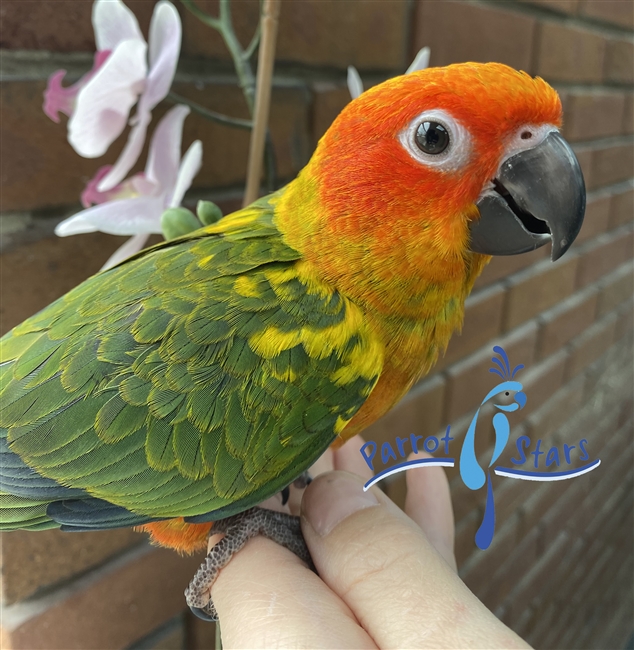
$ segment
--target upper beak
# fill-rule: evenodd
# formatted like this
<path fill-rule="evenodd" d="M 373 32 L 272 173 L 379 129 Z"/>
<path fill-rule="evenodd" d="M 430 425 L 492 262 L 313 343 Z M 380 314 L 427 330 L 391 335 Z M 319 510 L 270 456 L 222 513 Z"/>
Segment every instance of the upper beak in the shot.
<path fill-rule="evenodd" d="M 476 203 L 480 213 L 480 219 L 471 223 L 471 251 L 491 255 L 513 255 L 533 250 L 552 240 L 551 259 L 558 260 L 570 247 L 581 228 L 585 211 L 586 198 L 584 181 L 580 166 L 572 149 L 558 132 L 552 132 L 538 146 L 512 156 L 503 163 L 499 175 L 493 180 L 494 188 Z"/>

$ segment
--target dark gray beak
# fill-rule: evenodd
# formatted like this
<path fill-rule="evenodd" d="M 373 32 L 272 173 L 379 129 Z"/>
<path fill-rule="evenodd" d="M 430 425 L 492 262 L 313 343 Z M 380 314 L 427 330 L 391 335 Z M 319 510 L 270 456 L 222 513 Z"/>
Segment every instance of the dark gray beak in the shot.
<path fill-rule="evenodd" d="M 514 155 L 503 163 L 498 177 L 493 179 L 494 189 L 477 203 L 481 218 L 471 224 L 471 251 L 491 255 L 511 255 L 532 251 L 552 240 L 551 261 L 559 259 L 570 247 L 582 227 L 586 201 L 585 184 L 580 166 L 571 148 L 558 132 L 552 132 L 536 147 Z"/>

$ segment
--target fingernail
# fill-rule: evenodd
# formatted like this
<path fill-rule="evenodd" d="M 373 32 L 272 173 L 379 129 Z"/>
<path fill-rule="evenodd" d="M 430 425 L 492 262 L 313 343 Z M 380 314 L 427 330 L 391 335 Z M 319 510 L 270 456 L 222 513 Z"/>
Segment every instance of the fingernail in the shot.
<path fill-rule="evenodd" d="M 307 489 L 302 502 L 302 510 L 305 517 L 319 536 L 324 536 L 330 533 L 335 526 L 354 513 L 366 508 L 379 505 L 378 501 L 371 491 L 364 492 L 362 484 L 351 476 L 343 472 L 331 472 L 316 478 Z"/>

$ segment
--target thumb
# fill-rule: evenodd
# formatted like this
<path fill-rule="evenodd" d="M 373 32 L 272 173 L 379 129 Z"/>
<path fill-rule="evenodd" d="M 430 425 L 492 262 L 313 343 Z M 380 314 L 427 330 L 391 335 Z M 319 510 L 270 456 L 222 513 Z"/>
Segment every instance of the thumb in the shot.
<path fill-rule="evenodd" d="M 379 647 L 478 647 L 496 648 L 527 647 L 521 640 L 495 618 L 467 588 L 430 542 L 421 528 L 376 487 L 364 492 L 362 479 L 346 472 L 336 471 L 319 476 L 307 488 L 302 503 L 302 530 L 313 560 L 322 579 L 348 606 Z"/>

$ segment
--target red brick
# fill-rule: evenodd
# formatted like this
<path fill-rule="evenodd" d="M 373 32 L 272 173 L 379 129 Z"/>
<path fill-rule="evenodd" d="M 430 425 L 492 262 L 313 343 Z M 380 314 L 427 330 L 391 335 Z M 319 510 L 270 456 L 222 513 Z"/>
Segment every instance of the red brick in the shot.
<path fill-rule="evenodd" d="M 544 246 L 533 251 L 519 255 L 493 257 L 480 276 L 476 281 L 474 288 L 477 289 L 487 286 L 500 279 L 508 277 L 514 273 L 534 264 L 539 261 L 550 256 L 550 246 Z"/>
<path fill-rule="evenodd" d="M 470 555 L 475 552 L 482 552 L 475 546 L 475 535 L 477 530 L 481 523 L 482 512 L 476 510 L 471 512 L 456 525 L 454 551 L 458 568 L 462 566 Z"/>
<path fill-rule="evenodd" d="M 445 421 L 451 421 L 475 408 L 494 383 L 492 376 L 488 371 L 491 364 L 491 352 L 488 348 L 456 364 L 448 369 L 448 381 L 447 388 Z M 537 326 L 531 323 L 497 341 L 496 344 L 501 345 L 506 351 L 513 364 L 523 363 L 528 366 L 533 361 L 537 331 Z"/>
<path fill-rule="evenodd" d="M 541 327 L 538 348 L 538 358 L 543 358 L 561 349 L 566 343 L 589 327 L 594 320 L 597 309 L 598 293 L 596 289 L 575 294 L 566 299 L 555 307 L 540 316 Z"/>
<path fill-rule="evenodd" d="M 98 233 L 92 233 L 64 238 L 55 237 L 38 241 L 32 244 L 26 245 L 0 256 L 2 300 L 0 304 L 0 331 L 4 333 L 55 300 L 91 275 L 97 272 L 112 252 L 126 240 L 124 238 Z"/>
<path fill-rule="evenodd" d="M 526 421 L 529 431 L 530 440 L 547 439 L 575 413 L 580 405 L 583 397 L 583 376 L 568 384 L 563 388 Z"/>
<path fill-rule="evenodd" d="M 465 303 L 465 310 L 464 321 L 461 333 L 453 335 L 446 352 L 437 365 L 437 369 L 443 368 L 475 351 L 499 334 L 501 330 L 502 311 L 504 299 L 504 288 L 500 286 L 495 286 L 482 291 L 477 292 L 468 297 Z"/>
<path fill-rule="evenodd" d="M 2 22 L 2 36 L 0 40 L 0 47 L 9 49 L 28 50 L 45 50 L 55 52 L 74 52 L 79 51 L 92 52 L 95 48 L 94 36 L 91 21 L 92 1 L 58 0 L 54 3 L 42 2 L 24 2 L 20 0 L 3 0 L 0 15 Z M 143 32 L 147 38 L 150 19 L 156 0 L 126 0 L 126 5 L 135 13 Z"/>
<path fill-rule="evenodd" d="M 630 93 L 626 95 L 626 100 L 624 112 L 624 117 L 623 126 L 622 130 L 623 134 L 634 134 L 634 94 Z"/>
<path fill-rule="evenodd" d="M 577 287 L 584 287 L 591 283 L 596 281 L 632 257 L 632 234 L 630 230 L 619 229 L 618 231 L 607 233 L 599 236 L 587 247 L 580 253 L 577 277 Z"/>
<path fill-rule="evenodd" d="M 569 92 L 567 96 L 564 117 L 563 135 L 571 142 L 582 141 L 611 136 L 617 136 L 622 133 L 625 107 L 626 96 L 622 93 L 608 92 L 600 90 L 590 92 Z"/>
<path fill-rule="evenodd" d="M 471 584 L 470 587 L 489 609 L 494 609 L 500 605 L 518 582 L 527 574 L 538 559 L 537 548 L 538 531 L 534 529 L 527 534 L 518 538 L 515 548 L 506 556 L 498 558 L 498 568 L 480 585 Z"/>
<path fill-rule="evenodd" d="M 523 410 L 516 414 L 523 420 L 535 411 L 553 395 L 562 385 L 567 357 L 567 352 L 563 350 L 550 356 L 537 365 L 529 367 L 528 371 L 522 371 L 516 378 L 521 381 L 528 398 L 527 403 Z"/>
<path fill-rule="evenodd" d="M 591 182 L 588 187 L 594 189 L 630 179 L 634 174 L 634 149 L 630 143 L 625 143 L 595 150 L 592 157 L 592 165 Z"/>
<path fill-rule="evenodd" d="M 505 617 L 505 622 L 512 625 L 518 621 L 521 615 L 532 599 L 536 597 L 552 575 L 552 571 L 560 562 L 569 550 L 570 542 L 566 533 L 562 532 L 524 578 L 520 582 L 510 595 L 509 602 L 512 611 L 508 612 L 508 618 Z"/>
<path fill-rule="evenodd" d="M 434 435 L 438 432 L 442 425 L 442 411 L 445 388 L 444 379 L 440 376 L 434 376 L 414 387 L 406 397 L 394 408 L 384 416 L 364 431 L 363 435 L 365 439 L 375 441 L 380 446 L 384 441 L 394 445 L 396 436 L 409 437 L 412 433 L 426 437 Z"/>
<path fill-rule="evenodd" d="M 603 195 L 590 200 L 587 204 L 583 224 L 581 230 L 574 243 L 575 248 L 586 241 L 594 238 L 607 230 L 610 218 L 610 211 L 613 199 L 611 195 Z"/>
<path fill-rule="evenodd" d="M 183 591 L 201 561 L 201 557 L 183 558 L 171 551 L 145 548 L 128 554 L 115 563 L 64 591 L 50 596 L 41 603 L 14 606 L 28 609 L 31 615 L 23 618 L 10 607 L 3 611 L 3 647 L 12 650 L 34 650 L 38 648 L 95 649 L 126 647 L 185 609 Z"/>
<path fill-rule="evenodd" d="M 452 0 L 437 2 L 433 0 L 420 0 L 417 6 L 415 22 L 414 51 L 426 45 L 431 48 L 431 66 L 441 66 L 456 62 L 473 61 L 485 62 L 494 61 L 505 63 L 514 68 L 530 71 L 533 38 L 536 22 L 532 17 L 491 6 L 473 5 Z"/>
<path fill-rule="evenodd" d="M 321 138 L 341 111 L 351 100 L 350 93 L 346 85 L 324 82 L 313 84 L 312 127 L 312 136 L 314 144 Z"/>
<path fill-rule="evenodd" d="M 0 152 L 2 165 L 1 193 L 3 211 L 21 210 L 78 204 L 81 191 L 100 166 L 114 162 L 125 142 L 127 132 L 117 140 L 103 158 L 87 160 L 77 155 L 66 141 L 66 125 L 53 123 L 42 111 L 42 94 L 46 83 L 33 81 L 3 82 L 0 103 L 2 148 Z M 194 182 L 194 187 L 224 186 L 241 183 L 245 175 L 250 133 L 244 130 L 229 128 L 193 114 L 186 119 L 183 138 L 183 153 L 196 138 L 203 142 L 203 166 Z M 271 127 L 280 178 L 291 178 L 305 165 L 310 151 L 308 127 L 308 94 L 300 88 L 275 88 L 272 95 Z M 242 92 L 234 85 L 206 85 L 196 88 L 189 84 L 178 83 L 173 87 L 175 91 L 216 111 L 238 117 L 247 116 Z M 154 113 L 152 124 L 153 129 L 168 108 L 162 104 Z M 133 171 L 143 169 L 149 137 L 144 152 Z"/>
<path fill-rule="evenodd" d="M 574 377 L 581 372 L 594 361 L 600 357 L 612 344 L 614 340 L 617 318 L 615 314 L 610 314 L 609 316 L 598 322 L 586 330 L 583 334 L 573 341 L 567 371 L 567 377 Z"/>
<path fill-rule="evenodd" d="M 629 190 L 613 195 L 611 202 L 610 217 L 609 228 L 615 228 L 626 223 L 631 223 L 634 219 L 634 190 Z"/>
<path fill-rule="evenodd" d="M 572 27 L 557 23 L 542 23 L 540 27 L 538 39 L 538 63 L 536 73 L 549 81 L 600 82 L 602 79 L 606 45 L 605 39 L 595 33 L 580 28 Z"/>
<path fill-rule="evenodd" d="M 620 309 L 617 315 L 617 321 L 615 329 L 615 341 L 617 341 L 628 335 L 631 336 L 634 330 L 634 306 L 631 302 Z"/>
<path fill-rule="evenodd" d="M 18 531 L 2 534 L 2 602 L 4 606 L 23 600 L 97 566 L 124 549 L 135 544 L 141 544 L 146 536 L 136 533 L 131 529 L 70 534 L 54 530 L 34 532 Z"/>
<path fill-rule="evenodd" d="M 603 280 L 599 288 L 600 296 L 598 312 L 598 316 L 603 316 L 614 309 L 634 295 L 634 268 L 631 263 L 626 263 Z"/>
<path fill-rule="evenodd" d="M 612 83 L 629 84 L 634 83 L 634 42 L 623 40 L 608 40 L 605 61 L 605 80 Z"/>
<path fill-rule="evenodd" d="M 574 253 L 569 253 L 554 264 L 546 260 L 523 272 L 519 273 L 509 280 L 506 301 L 503 329 L 508 330 L 514 328 L 569 296 L 573 292 L 578 260 Z"/>
<path fill-rule="evenodd" d="M 585 16 L 625 27 L 634 28 L 634 8 L 628 0 L 584 0 L 581 9 L 581 14 Z"/>
<path fill-rule="evenodd" d="M 276 56 L 277 61 L 344 68 L 348 65 L 378 70 L 405 69 L 408 65 L 405 41 L 403 34 L 407 29 L 409 9 L 407 0 L 398 0 L 390 3 L 389 11 L 380 3 L 364 0 L 353 2 L 339 2 L 335 0 L 284 2 L 280 14 Z M 189 55 L 228 60 L 227 50 L 220 35 L 187 12 L 183 12 L 184 26 L 184 52 Z M 233 14 L 236 33 L 243 44 L 248 43 L 257 25 L 259 0 L 243 0 L 234 5 Z M 198 6 L 212 15 L 218 15 L 217 1 L 197 0 Z"/>
<path fill-rule="evenodd" d="M 594 187 L 592 178 L 593 152 L 592 147 L 575 145 L 573 149 L 581 168 L 585 182 L 586 188 Z"/>

